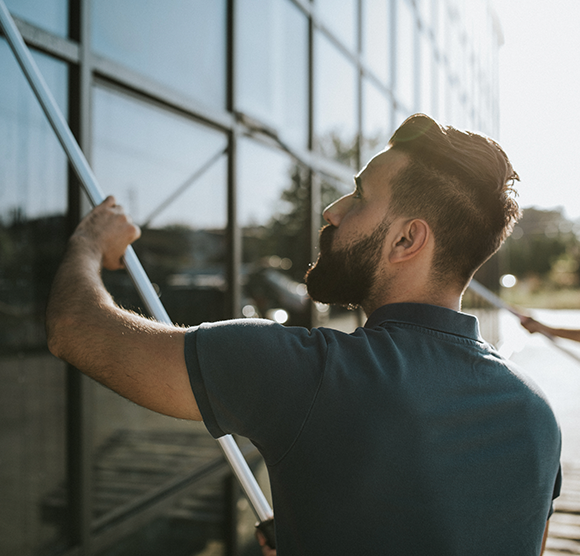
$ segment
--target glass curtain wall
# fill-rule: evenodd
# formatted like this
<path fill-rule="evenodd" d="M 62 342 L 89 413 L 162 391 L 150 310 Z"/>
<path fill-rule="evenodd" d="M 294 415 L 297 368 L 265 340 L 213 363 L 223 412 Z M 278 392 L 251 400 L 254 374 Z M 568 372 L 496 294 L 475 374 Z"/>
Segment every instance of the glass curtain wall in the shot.
<path fill-rule="evenodd" d="M 66 494 L 53 495 L 65 483 L 66 471 L 65 434 L 65 365 L 51 356 L 47 349 L 44 328 L 44 311 L 50 283 L 62 254 L 66 235 L 67 192 L 66 187 L 66 159 L 43 116 L 4 39 L 0 39 L 0 64 L 3 76 L 0 82 L 0 226 L 0 553 L 12 556 L 37 553 L 63 546 L 67 539 L 67 515 Z M 34 57 L 62 110 L 67 111 L 68 68 L 66 64 L 35 52 Z"/>
<path fill-rule="evenodd" d="M 353 175 L 386 144 L 394 129 L 414 111 L 426 112 L 442 122 L 498 136 L 497 54 L 502 36 L 488 0 L 471 0 L 469 8 L 450 0 L 166 0 L 7 0 L 54 96 L 78 134 L 104 192 L 114 194 L 144 231 L 135 248 L 172 320 L 185 326 L 237 316 L 270 318 L 286 325 L 330 325 L 349 332 L 364 321 L 362 313 L 310 304 L 302 277 L 316 254 L 322 208 L 353 189 Z M 254 518 L 216 444 L 202 427 L 147 412 L 88 380 L 47 353 L 42 317 L 49 287 L 69 232 L 86 210 L 65 159 L 4 40 L 0 37 L 0 395 L 2 418 L 0 422 L 0 553 L 14 556 L 91 554 L 105 556 L 258 554 L 252 532 Z M 105 273 L 104 280 L 118 302 L 129 309 L 146 312 L 125 272 Z M 268 491 L 266 473 L 255 448 L 239 438 L 245 454 Z"/>

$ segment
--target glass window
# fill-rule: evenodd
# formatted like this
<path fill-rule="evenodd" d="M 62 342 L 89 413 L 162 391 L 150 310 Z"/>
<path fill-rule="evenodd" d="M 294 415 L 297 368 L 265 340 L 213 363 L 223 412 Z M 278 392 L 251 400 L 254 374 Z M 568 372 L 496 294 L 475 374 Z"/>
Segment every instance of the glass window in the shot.
<path fill-rule="evenodd" d="M 434 0 L 415 0 L 418 7 L 418 11 L 426 31 L 430 29 L 434 26 L 435 12 Z"/>
<path fill-rule="evenodd" d="M 279 130 L 283 136 L 293 143 L 306 149 L 308 137 L 308 19 L 289 0 L 242 0 L 236 3 L 236 20 L 237 24 L 236 39 L 236 108 Z"/>
<path fill-rule="evenodd" d="M 389 133 L 391 124 L 390 103 L 383 93 L 379 90 L 369 81 L 365 80 L 363 84 L 363 135 L 361 145 L 361 163 L 364 164 L 379 151 L 385 148 L 390 137 Z"/>
<path fill-rule="evenodd" d="M 433 115 L 433 50 L 431 41 L 426 33 L 422 31 L 420 38 L 421 55 L 420 60 L 420 92 L 419 111 L 429 115 Z"/>
<path fill-rule="evenodd" d="M 135 249 L 151 279 L 159 288 L 162 302 L 174 322 L 190 325 L 224 318 L 227 202 L 225 136 L 183 117 L 129 97 L 98 87 L 94 92 L 93 166 L 100 183 L 123 204 L 136 222 L 142 225 L 142 237 L 135 243 Z M 189 473 L 203 463 L 195 454 L 196 443 L 206 436 L 203 426 L 168 418 L 136 406 L 104 388 L 95 385 L 95 428 L 93 436 L 95 485 L 93 494 L 94 518 L 103 520 L 113 509 L 121 512 L 137 499 L 155 489 L 162 489 L 177 477 Z M 141 304 L 125 273 L 105 273 L 106 284 L 117 301 L 127 308 L 135 308 Z M 195 519 L 191 510 L 187 519 L 190 526 Z M 159 527 L 170 526 L 163 522 Z"/>
<path fill-rule="evenodd" d="M 242 314 L 247 317 L 258 316 L 272 319 L 284 324 L 308 326 L 310 306 L 306 293 L 303 278 L 311 259 L 310 252 L 310 191 L 304 171 L 296 162 L 284 153 L 267 148 L 249 139 L 243 139 L 239 145 L 238 201 L 239 211 L 239 221 L 243 238 L 243 289 Z"/>
<path fill-rule="evenodd" d="M 66 239 L 67 165 L 65 156 L 5 41 L 0 38 L 0 65 L 2 72 L 0 83 L 0 292 L 0 442 L 2 452 L 0 466 L 0 553 L 26 556 L 51 551 L 66 544 L 67 521 L 65 429 L 65 365 L 48 353 L 44 327 L 44 314 L 49 288 L 63 253 Z M 68 66 L 44 55 L 32 53 L 59 106 L 67 113 Z"/>
<path fill-rule="evenodd" d="M 358 164 L 357 155 L 357 76 L 355 68 L 320 32 L 316 35 L 315 50 L 315 63 L 314 122 L 315 144 L 317 150 L 330 157 L 356 168 Z"/>
<path fill-rule="evenodd" d="M 57 35 L 64 37 L 68 36 L 68 24 L 69 20 L 68 16 L 69 4 L 68 0 L 5 0 L 5 4 L 12 14 L 17 17 Z"/>
<path fill-rule="evenodd" d="M 169 0 L 162 2 L 154 0 L 98 0 L 91 3 L 91 38 L 94 51 L 173 88 L 195 97 L 207 104 L 220 107 L 225 107 L 226 59 L 226 0 Z"/>
<path fill-rule="evenodd" d="M 391 74 L 391 69 L 390 65 L 391 55 L 391 5 L 390 1 L 380 0 L 363 0 L 363 24 L 362 43 L 363 57 L 365 62 L 376 75 L 380 79 L 386 84 L 390 84 Z"/>
<path fill-rule="evenodd" d="M 356 38 L 356 32 L 358 19 L 357 8 L 357 0 L 340 0 L 340 8 L 338 8 L 336 0 L 315 0 L 316 11 L 324 23 L 335 36 L 351 50 L 355 51 L 357 47 Z"/>
<path fill-rule="evenodd" d="M 412 8 L 406 0 L 399 0 L 397 4 L 397 16 L 396 71 L 396 88 L 398 101 L 412 110 L 415 103 L 414 87 L 415 83 L 415 66 L 416 62 L 415 47 L 415 37 L 416 27 L 414 14 Z"/>
<path fill-rule="evenodd" d="M 447 30 L 447 13 L 448 9 L 447 0 L 435 0 L 436 4 L 436 12 L 435 16 L 436 24 L 436 30 L 437 42 L 440 50 L 444 50 L 446 42 Z"/>
<path fill-rule="evenodd" d="M 439 63 L 437 68 L 438 84 L 438 104 L 437 108 L 438 114 L 438 120 L 442 123 L 449 123 L 447 120 L 449 115 L 450 89 L 449 82 L 447 76 L 446 65 L 442 63 Z"/>

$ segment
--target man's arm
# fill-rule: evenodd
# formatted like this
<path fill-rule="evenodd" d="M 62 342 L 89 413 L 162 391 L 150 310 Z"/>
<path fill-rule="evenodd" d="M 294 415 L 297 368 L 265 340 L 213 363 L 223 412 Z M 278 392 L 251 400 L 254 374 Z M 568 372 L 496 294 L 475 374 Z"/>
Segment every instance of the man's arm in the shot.
<path fill-rule="evenodd" d="M 159 323 L 119 308 L 105 288 L 100 275 L 102 267 L 113 270 L 123 267 L 121 260 L 128 245 L 139 237 L 140 231 L 128 218 L 112 197 L 109 197 L 81 222 L 70 239 L 65 256 L 55 278 L 49 298 L 46 321 L 49 350 L 56 356 L 67 361 L 89 376 L 134 402 L 155 411 L 178 418 L 201 420 L 201 416 L 191 389 L 184 358 L 184 329 Z"/>
<path fill-rule="evenodd" d="M 521 322 L 522 326 L 532 333 L 536 333 L 537 332 L 572 340 L 575 341 L 580 342 L 580 330 L 576 329 L 553 328 L 542 323 L 530 317 L 526 317 Z"/>

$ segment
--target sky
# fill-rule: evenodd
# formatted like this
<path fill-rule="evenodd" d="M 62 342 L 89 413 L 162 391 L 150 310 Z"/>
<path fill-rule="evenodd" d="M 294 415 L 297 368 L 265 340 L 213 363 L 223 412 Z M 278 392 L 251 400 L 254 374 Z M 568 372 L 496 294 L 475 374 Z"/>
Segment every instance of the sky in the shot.
<path fill-rule="evenodd" d="M 580 219 L 580 0 L 492 0 L 501 23 L 505 42 L 500 51 L 500 129 L 499 142 L 507 153 L 521 178 L 519 202 L 523 208 L 533 206 L 543 209 L 563 207 L 565 216 L 572 220 Z"/>

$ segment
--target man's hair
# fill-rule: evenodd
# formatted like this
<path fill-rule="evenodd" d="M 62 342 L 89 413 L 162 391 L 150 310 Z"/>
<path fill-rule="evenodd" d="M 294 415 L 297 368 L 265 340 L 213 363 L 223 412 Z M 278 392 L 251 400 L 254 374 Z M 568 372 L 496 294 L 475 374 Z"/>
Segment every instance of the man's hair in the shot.
<path fill-rule="evenodd" d="M 517 194 L 513 187 L 514 181 L 519 179 L 506 154 L 496 142 L 479 134 L 461 131 L 449 126 L 442 126 L 422 113 L 410 117 L 398 128 L 389 141 L 392 150 L 406 153 L 410 162 L 392 180 L 390 209 L 397 215 L 421 218 L 428 223 L 434 234 L 435 250 L 432 268 L 435 280 L 446 279 L 464 286 L 480 266 L 498 250 L 521 214 L 517 203 L 513 197 Z"/>

